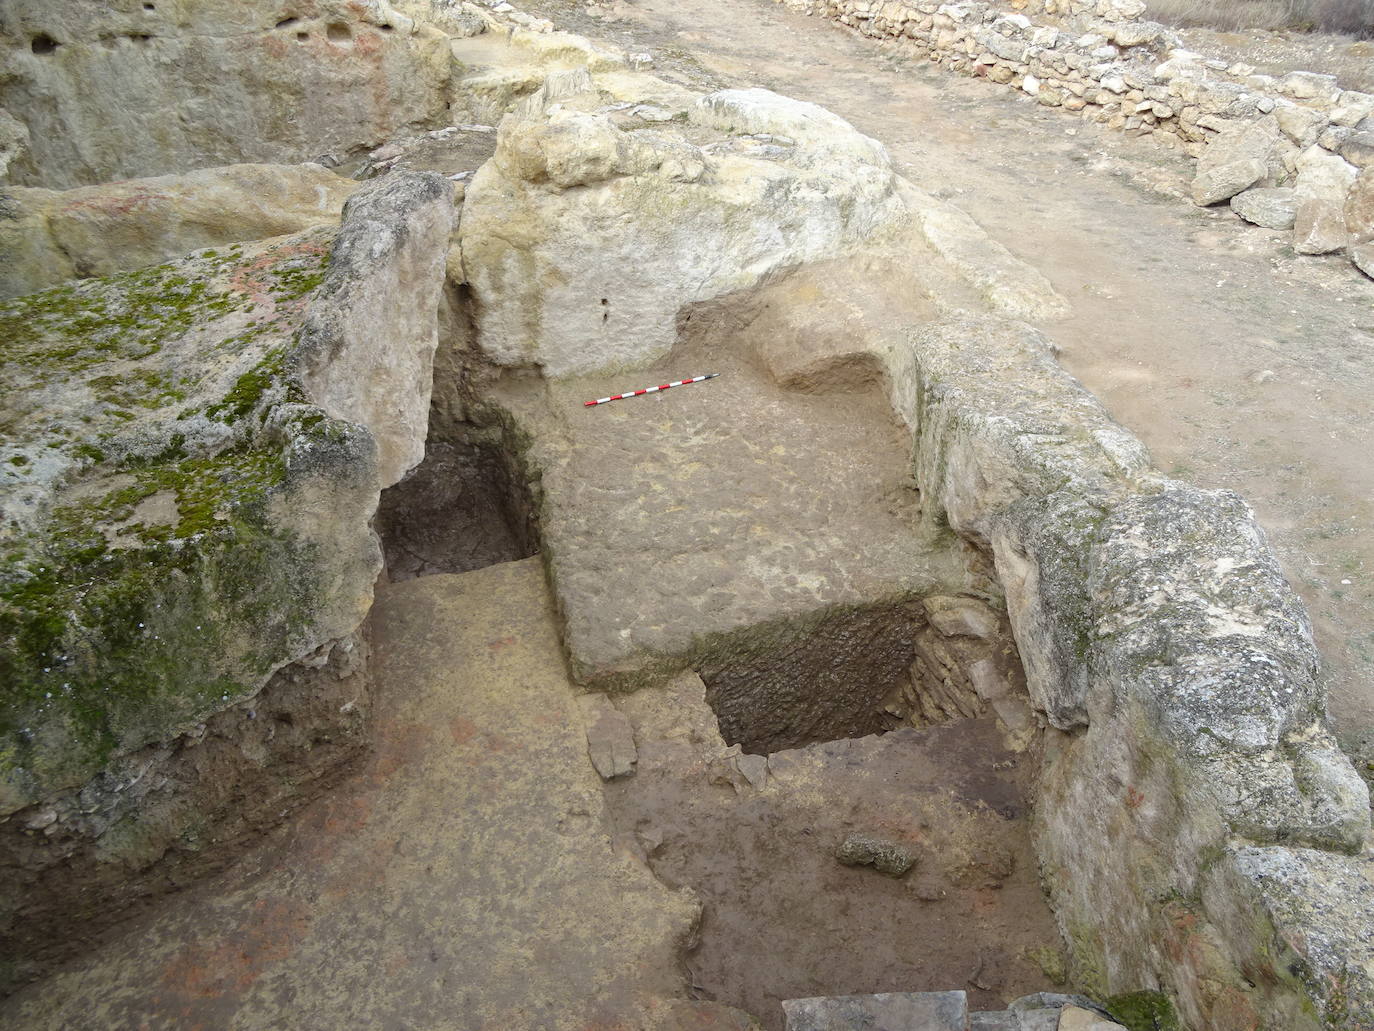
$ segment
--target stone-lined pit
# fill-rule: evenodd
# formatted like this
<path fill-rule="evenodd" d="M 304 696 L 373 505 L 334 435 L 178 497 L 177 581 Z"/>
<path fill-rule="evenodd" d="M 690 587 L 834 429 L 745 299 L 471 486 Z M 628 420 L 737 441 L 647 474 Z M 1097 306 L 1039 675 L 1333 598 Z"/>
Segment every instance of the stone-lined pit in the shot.
<path fill-rule="evenodd" d="M 834 609 L 815 620 L 798 620 L 793 634 L 763 636 L 764 645 L 732 650 L 729 662 L 703 663 L 699 670 L 724 740 L 750 753 L 765 754 L 831 740 L 880 733 L 903 725 L 922 726 L 962 717 L 979 717 L 993 709 L 1011 731 L 1018 734 L 1032 726 L 1024 700 L 1024 676 L 1008 625 L 990 605 L 973 598 L 936 596 L 877 605 Z"/>

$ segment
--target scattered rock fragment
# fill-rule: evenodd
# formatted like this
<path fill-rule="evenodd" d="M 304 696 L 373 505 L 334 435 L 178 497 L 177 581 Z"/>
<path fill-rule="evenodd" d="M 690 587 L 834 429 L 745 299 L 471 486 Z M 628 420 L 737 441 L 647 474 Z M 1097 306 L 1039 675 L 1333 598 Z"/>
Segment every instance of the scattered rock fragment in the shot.
<path fill-rule="evenodd" d="M 918 857 L 906 846 L 865 834 L 850 834 L 837 850 L 836 857 L 842 864 L 850 866 L 871 866 L 880 872 L 893 877 L 901 877 L 915 865 Z"/>
<path fill-rule="evenodd" d="M 579 701 L 584 716 L 589 757 L 598 774 L 606 781 L 635 773 L 637 754 L 632 725 L 627 717 L 616 709 L 608 697 L 603 694 L 582 695 Z"/>

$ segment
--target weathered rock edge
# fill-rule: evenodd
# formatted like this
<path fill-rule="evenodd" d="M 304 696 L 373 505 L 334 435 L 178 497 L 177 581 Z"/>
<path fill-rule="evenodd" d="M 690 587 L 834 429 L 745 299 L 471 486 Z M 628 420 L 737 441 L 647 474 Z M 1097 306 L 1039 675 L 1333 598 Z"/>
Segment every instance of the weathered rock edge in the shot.
<path fill-rule="evenodd" d="M 1374 1018 L 1370 937 L 1374 898 L 1359 852 L 1369 828 L 1369 792 L 1328 732 L 1309 622 L 1247 505 L 1231 492 L 1202 490 L 1167 478 L 1152 468 L 1142 445 L 1111 419 L 1097 400 L 1059 367 L 1044 336 L 1024 323 L 958 314 L 916 330 L 887 356 L 893 404 L 915 433 L 914 462 L 931 518 L 992 551 L 1034 702 L 1053 728 L 1035 817 L 1037 847 L 1059 921 L 1071 945 L 1078 979 L 1097 995 L 1158 985 L 1176 998 L 1184 1021 L 1196 1028 L 1219 1026 L 1222 1015 L 1253 1014 L 1257 1027 L 1345 1027 Z"/>
<path fill-rule="evenodd" d="M 343 203 L 359 184 L 314 164 L 290 165 L 240 164 L 63 191 L 0 186 L 0 298 L 25 295 L 69 279 L 112 275 L 122 271 L 163 262 L 199 249 L 290 234 L 318 225 L 337 225 Z"/>

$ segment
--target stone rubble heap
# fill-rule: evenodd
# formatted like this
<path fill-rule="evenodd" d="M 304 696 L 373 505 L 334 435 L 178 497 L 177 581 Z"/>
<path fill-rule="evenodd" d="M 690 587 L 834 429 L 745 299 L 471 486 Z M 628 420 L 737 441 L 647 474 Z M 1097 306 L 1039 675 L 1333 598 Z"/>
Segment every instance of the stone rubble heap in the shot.
<path fill-rule="evenodd" d="M 1206 206 L 1227 201 L 1242 219 L 1267 228 L 1293 232 L 1293 248 L 1302 255 L 1345 252 L 1359 270 L 1374 275 L 1374 94 L 1341 89 L 1335 76 L 1296 70 L 1279 77 L 1257 73 L 1251 65 L 1208 59 L 1181 47 L 1179 37 L 1164 26 L 1145 19 L 1145 0 L 1034 0 L 1017 11 L 976 0 L 952 3 L 863 0 L 776 0 L 797 11 L 830 19 L 872 38 L 899 41 L 943 68 L 1009 85 L 1045 105 L 1186 151 L 1200 162 L 1192 191 L 1195 204 Z"/>

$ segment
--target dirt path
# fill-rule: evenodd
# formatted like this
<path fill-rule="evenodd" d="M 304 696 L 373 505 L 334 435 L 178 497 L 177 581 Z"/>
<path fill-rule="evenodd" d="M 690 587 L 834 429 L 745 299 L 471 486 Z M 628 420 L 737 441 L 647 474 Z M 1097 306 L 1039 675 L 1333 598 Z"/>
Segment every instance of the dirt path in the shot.
<path fill-rule="evenodd" d="M 960 205 L 1014 253 L 1041 269 L 1076 309 L 1072 320 L 1052 328 L 1066 366 L 1150 447 L 1161 468 L 1201 486 L 1233 489 L 1251 501 L 1312 615 L 1329 682 L 1333 721 L 1344 746 L 1362 760 L 1374 760 L 1374 376 L 1374 285 L 1339 257 L 1296 257 L 1282 235 L 1243 224 L 1226 209 L 1200 210 L 1180 198 L 1192 172 L 1187 157 L 1039 107 L 1004 87 L 947 73 L 822 21 L 794 14 L 766 0 L 637 0 L 591 18 L 584 8 L 552 2 L 534 4 L 563 26 L 658 55 L 664 74 L 689 72 L 720 85 L 759 85 L 827 106 L 888 146 L 900 170 L 922 187 Z"/>

